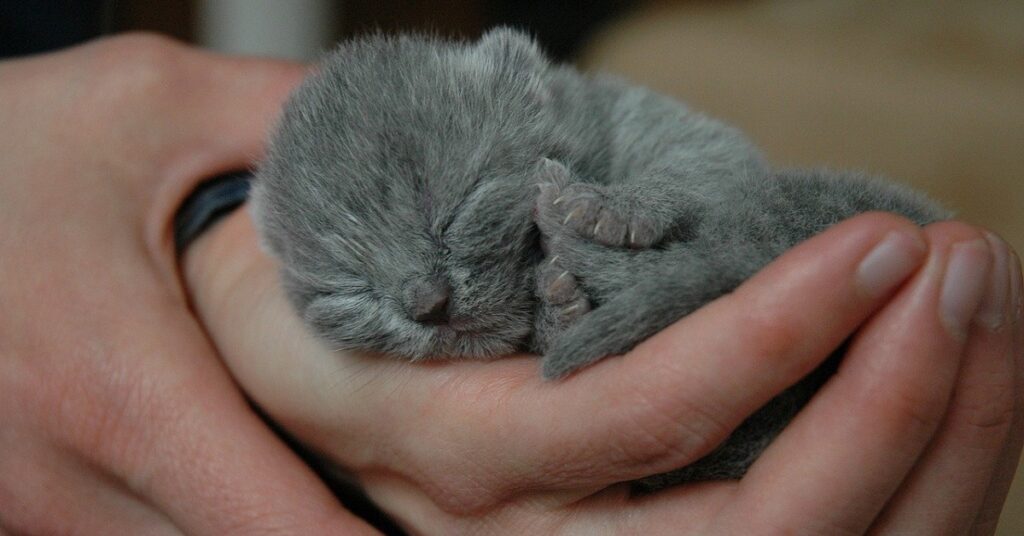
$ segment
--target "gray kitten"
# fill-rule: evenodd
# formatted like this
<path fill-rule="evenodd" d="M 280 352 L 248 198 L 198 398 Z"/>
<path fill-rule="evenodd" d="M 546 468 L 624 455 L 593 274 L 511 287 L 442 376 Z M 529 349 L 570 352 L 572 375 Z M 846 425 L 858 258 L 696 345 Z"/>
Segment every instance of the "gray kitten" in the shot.
<path fill-rule="evenodd" d="M 791 246 L 852 215 L 871 210 L 894 211 L 924 225 L 948 214 L 917 192 L 852 174 L 771 170 L 744 135 L 673 100 L 607 76 L 589 76 L 549 62 L 528 35 L 497 28 L 472 45 L 421 36 L 370 36 L 341 45 L 290 98 L 252 191 L 258 226 L 267 246 L 281 261 L 285 287 L 298 312 L 314 332 L 337 348 L 373 350 L 413 360 L 441 357 L 491 358 L 522 349 L 543 353 L 543 376 L 556 379 L 603 357 L 622 353 L 698 307 L 731 290 Z M 830 361 L 753 415 L 717 450 L 686 468 L 635 483 L 638 489 L 657 489 L 677 482 L 739 477 L 832 372 L 839 352 Z"/>

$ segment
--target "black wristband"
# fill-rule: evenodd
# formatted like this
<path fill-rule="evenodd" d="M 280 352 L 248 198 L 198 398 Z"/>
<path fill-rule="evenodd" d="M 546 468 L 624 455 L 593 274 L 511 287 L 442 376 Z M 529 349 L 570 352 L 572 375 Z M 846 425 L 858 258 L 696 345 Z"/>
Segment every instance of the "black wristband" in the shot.
<path fill-rule="evenodd" d="M 252 175 L 251 171 L 246 170 L 227 173 L 213 178 L 199 185 L 184 201 L 175 214 L 173 225 L 173 234 L 176 253 L 180 256 L 185 249 L 204 231 L 220 218 L 245 202 L 248 196 Z"/>

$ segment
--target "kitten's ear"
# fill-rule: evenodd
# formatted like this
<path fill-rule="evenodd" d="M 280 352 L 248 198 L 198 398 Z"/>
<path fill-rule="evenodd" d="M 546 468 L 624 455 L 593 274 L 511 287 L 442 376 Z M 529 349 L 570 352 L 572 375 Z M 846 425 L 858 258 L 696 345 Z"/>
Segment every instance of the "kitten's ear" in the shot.
<path fill-rule="evenodd" d="M 475 63 L 494 69 L 508 79 L 525 84 L 526 93 L 533 102 L 546 103 L 551 97 L 550 90 L 544 80 L 543 73 L 549 68 L 549 61 L 534 39 L 525 33 L 508 27 L 497 27 L 484 34 L 472 50 Z"/>
<path fill-rule="evenodd" d="M 497 61 L 516 68 L 526 68 L 530 70 L 544 70 L 548 65 L 548 61 L 543 52 L 533 38 L 527 34 L 509 27 L 500 26 L 490 30 L 481 37 L 477 44 L 477 49 Z"/>

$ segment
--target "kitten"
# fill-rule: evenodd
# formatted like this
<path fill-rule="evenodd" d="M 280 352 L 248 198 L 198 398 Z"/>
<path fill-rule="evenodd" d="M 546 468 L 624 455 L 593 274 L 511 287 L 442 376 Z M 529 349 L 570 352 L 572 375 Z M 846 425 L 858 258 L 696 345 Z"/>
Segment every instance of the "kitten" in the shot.
<path fill-rule="evenodd" d="M 608 76 L 591 76 L 549 62 L 528 35 L 496 28 L 473 45 L 421 36 L 370 36 L 341 45 L 290 98 L 252 189 L 257 223 L 266 246 L 281 260 L 283 281 L 293 305 L 313 331 L 336 348 L 373 350 L 412 360 L 435 358 L 491 358 L 523 349 L 543 354 L 543 376 L 556 379 L 606 356 L 623 353 L 676 320 L 735 287 L 788 248 L 843 219 L 868 210 L 894 211 L 925 225 L 948 214 L 926 198 L 905 188 L 846 173 L 772 170 L 742 133 L 668 98 Z M 684 469 L 635 483 L 638 489 L 657 489 L 677 482 L 739 477 L 833 370 L 839 355 L 754 414 L 715 452 Z"/>

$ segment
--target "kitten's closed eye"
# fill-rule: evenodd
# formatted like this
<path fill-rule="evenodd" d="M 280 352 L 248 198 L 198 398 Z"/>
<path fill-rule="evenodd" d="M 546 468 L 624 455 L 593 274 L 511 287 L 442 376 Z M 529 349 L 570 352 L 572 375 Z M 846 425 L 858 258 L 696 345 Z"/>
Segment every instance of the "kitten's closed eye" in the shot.
<path fill-rule="evenodd" d="M 374 288 L 365 277 L 345 272 L 333 266 L 328 270 L 306 271 L 300 272 L 293 269 L 289 270 L 288 274 L 291 280 L 308 288 L 311 292 L 319 294 L 332 294 L 336 293 L 345 295 L 368 294 L 373 292 Z"/>

